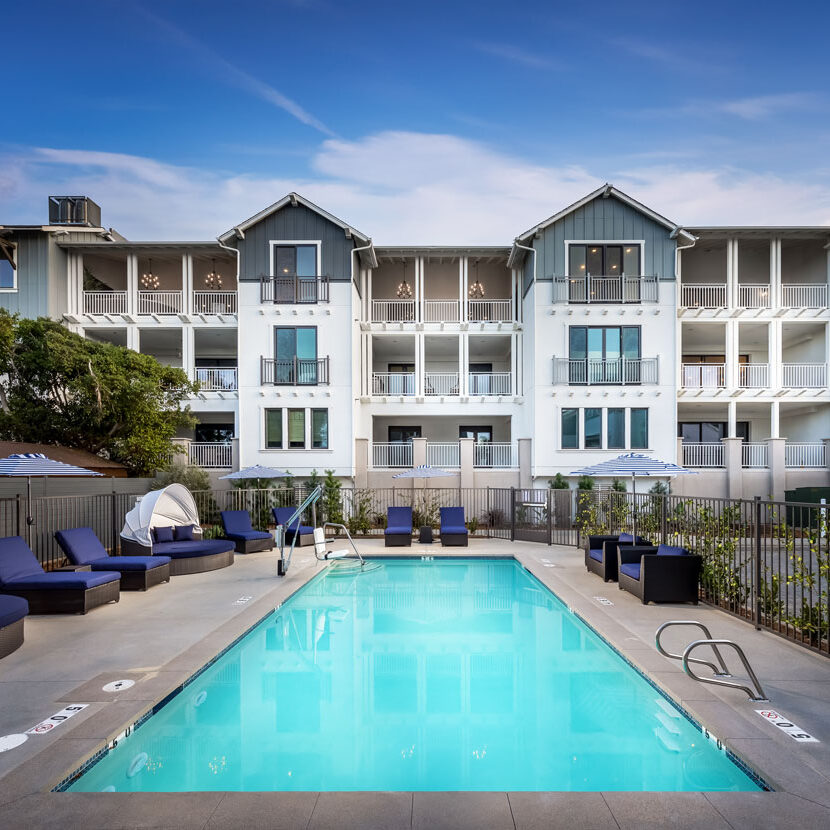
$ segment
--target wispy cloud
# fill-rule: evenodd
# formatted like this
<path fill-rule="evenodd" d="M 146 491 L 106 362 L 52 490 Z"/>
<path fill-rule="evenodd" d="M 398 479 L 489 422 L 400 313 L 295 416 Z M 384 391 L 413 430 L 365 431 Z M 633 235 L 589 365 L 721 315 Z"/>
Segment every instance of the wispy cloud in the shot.
<path fill-rule="evenodd" d="M 221 79 L 287 112 L 299 121 L 328 136 L 337 135 L 321 121 L 296 102 L 268 83 L 254 76 L 233 64 L 205 44 L 167 20 L 139 5 L 132 7 L 152 21 L 157 28 L 165 32 L 168 38 L 186 48 L 198 58 L 197 65 L 208 68 Z"/>
<path fill-rule="evenodd" d="M 792 111 L 809 111 L 819 109 L 826 104 L 826 99 L 816 93 L 806 92 L 793 92 L 741 98 L 714 103 L 714 110 L 748 120 L 757 120 Z"/>
<path fill-rule="evenodd" d="M 480 52 L 533 69 L 552 70 L 562 68 L 560 64 L 548 56 L 533 52 L 514 45 L 486 42 L 474 42 L 473 47 Z"/>
<path fill-rule="evenodd" d="M 667 70 L 689 74 L 709 74 L 721 72 L 724 68 L 719 60 L 714 60 L 697 47 L 684 46 L 685 52 L 678 46 L 670 47 L 660 46 L 655 43 L 629 38 L 612 38 L 607 41 L 613 48 L 627 52 L 636 57 L 656 64 Z M 687 53 L 691 48 L 701 52 L 691 56 Z"/>

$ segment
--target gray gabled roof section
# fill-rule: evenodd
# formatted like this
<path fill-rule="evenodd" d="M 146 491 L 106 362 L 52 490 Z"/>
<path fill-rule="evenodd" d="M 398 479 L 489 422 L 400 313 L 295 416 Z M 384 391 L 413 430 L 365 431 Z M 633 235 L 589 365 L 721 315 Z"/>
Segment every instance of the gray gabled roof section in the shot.
<path fill-rule="evenodd" d="M 631 197 L 608 182 L 594 191 L 521 234 L 516 238 L 508 262 L 508 267 L 516 267 L 524 258 L 526 251 L 518 247 L 515 243 L 527 245 L 530 240 L 540 234 L 543 230 L 597 198 L 606 198 L 613 197 L 626 204 L 671 231 L 672 236 L 682 236 L 689 242 L 694 242 L 695 237 L 680 226 Z"/>

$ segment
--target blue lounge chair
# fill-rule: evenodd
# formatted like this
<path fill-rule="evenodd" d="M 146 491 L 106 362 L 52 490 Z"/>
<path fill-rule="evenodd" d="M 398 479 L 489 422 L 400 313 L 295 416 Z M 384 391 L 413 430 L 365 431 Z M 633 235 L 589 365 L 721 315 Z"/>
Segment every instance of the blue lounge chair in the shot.
<path fill-rule="evenodd" d="M 393 507 L 391 506 L 387 508 L 387 526 L 384 532 L 386 547 L 395 546 L 411 546 L 412 538 L 412 507 Z"/>
<path fill-rule="evenodd" d="M 661 544 L 657 546 L 619 546 L 618 552 L 619 588 L 638 596 L 644 605 L 650 602 L 691 602 L 698 605 L 699 587 L 699 578 L 703 559 L 683 548 Z"/>
<path fill-rule="evenodd" d="M 86 572 L 52 572 L 46 573 L 23 538 L 18 536 L 0 538 L 0 593 L 21 597 L 27 601 L 31 614 L 52 613 L 85 613 L 93 608 L 106 603 L 119 601 L 120 574 L 110 571 Z"/>
<path fill-rule="evenodd" d="M 622 533 L 618 536 L 610 535 L 597 535 L 589 536 L 588 546 L 585 552 L 585 564 L 588 571 L 599 575 L 606 581 L 617 581 L 618 575 L 617 551 L 620 545 L 639 545 L 650 546 L 651 542 L 639 536 L 635 538 L 630 534 Z"/>
<path fill-rule="evenodd" d="M 82 527 L 57 531 L 55 535 L 55 539 L 71 563 L 84 570 L 99 571 L 115 571 L 121 575 L 121 590 L 146 590 L 150 587 L 170 580 L 170 558 L 165 556 L 110 556 L 91 527 Z"/>
<path fill-rule="evenodd" d="M 283 525 L 285 536 L 285 540 L 289 543 L 293 540 L 294 534 L 298 534 L 296 545 L 301 546 L 314 544 L 313 533 L 314 529 L 313 527 L 300 524 L 300 519 L 298 516 L 288 527 L 287 524 L 297 509 L 293 507 L 283 507 L 279 508 L 272 508 L 272 514 L 277 525 Z"/>
<path fill-rule="evenodd" d="M 271 550 L 274 546 L 274 538 L 270 533 L 253 529 L 250 515 L 247 510 L 229 510 L 220 512 L 221 520 L 226 538 L 235 543 L 235 551 L 239 553 L 249 553 L 259 551 Z"/>
<path fill-rule="evenodd" d="M 465 524 L 463 507 L 442 507 L 440 510 L 440 536 L 442 546 L 468 546 L 468 531 Z"/>
<path fill-rule="evenodd" d="M 24 618 L 28 614 L 29 608 L 27 601 L 21 597 L 5 595 L 0 595 L 0 658 L 4 657 L 16 650 L 23 643 L 24 633 Z"/>

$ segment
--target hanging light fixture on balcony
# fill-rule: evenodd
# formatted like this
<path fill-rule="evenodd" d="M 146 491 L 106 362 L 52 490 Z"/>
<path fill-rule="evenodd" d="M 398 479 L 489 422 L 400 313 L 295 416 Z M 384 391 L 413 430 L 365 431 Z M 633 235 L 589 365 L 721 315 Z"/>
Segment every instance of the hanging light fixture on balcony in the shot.
<path fill-rule="evenodd" d="M 158 276 L 152 272 L 152 259 L 148 259 L 149 264 L 148 271 L 142 274 L 141 279 L 142 287 L 147 290 L 157 290 L 160 286 L 160 281 Z"/>
<path fill-rule="evenodd" d="M 411 288 L 406 280 L 406 259 L 403 262 L 403 280 L 399 285 L 396 292 L 399 299 L 407 300 L 412 299 L 413 293 Z"/>
<path fill-rule="evenodd" d="M 215 260 L 212 260 L 212 265 L 211 272 L 207 274 L 204 281 L 205 285 L 208 290 L 222 290 L 222 276 L 216 271 L 215 264 Z"/>
<path fill-rule="evenodd" d="M 478 268 L 479 260 L 474 261 L 475 277 L 475 281 L 469 285 L 468 292 L 468 297 L 471 299 L 483 299 L 485 295 L 485 289 L 478 277 Z"/>

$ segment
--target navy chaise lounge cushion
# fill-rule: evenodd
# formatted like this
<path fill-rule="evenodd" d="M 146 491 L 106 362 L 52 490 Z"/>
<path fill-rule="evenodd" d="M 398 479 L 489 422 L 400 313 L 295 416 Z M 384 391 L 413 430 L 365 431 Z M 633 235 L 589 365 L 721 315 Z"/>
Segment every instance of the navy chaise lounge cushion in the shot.
<path fill-rule="evenodd" d="M 10 595 L 0 595 L 0 629 L 8 626 L 18 621 L 27 615 L 29 611 L 29 607 L 28 603 L 24 598 Z"/>
<path fill-rule="evenodd" d="M 236 541 L 246 541 L 260 539 L 271 539 L 271 534 L 264 531 L 258 531 L 253 529 L 250 515 L 247 510 L 235 510 L 231 511 L 222 511 L 220 515 L 226 538 Z"/>
<path fill-rule="evenodd" d="M 312 534 L 315 529 L 309 526 L 300 525 L 300 517 L 297 517 L 290 526 L 285 525 L 296 511 L 296 508 L 288 507 L 283 508 L 272 508 L 272 513 L 276 524 L 284 526 L 286 530 L 291 532 L 298 531 L 300 535 Z"/>
<path fill-rule="evenodd" d="M 464 522 L 464 511 L 463 507 L 442 507 L 440 510 L 440 532 L 448 534 L 469 534 Z"/>
<path fill-rule="evenodd" d="M 195 540 L 189 541 L 157 543 L 153 545 L 154 559 L 158 553 L 173 559 L 181 559 L 198 557 L 227 552 L 234 549 L 233 543 L 229 540 Z"/>
<path fill-rule="evenodd" d="M 411 507 L 390 507 L 387 508 L 387 526 L 384 533 L 388 535 L 408 534 L 412 534 L 412 511 Z"/>
<path fill-rule="evenodd" d="M 80 565 L 89 565 L 93 571 L 147 571 L 169 563 L 170 557 L 164 556 L 110 557 L 91 527 L 83 527 L 57 531 L 55 535 L 56 541 L 73 564 Z"/>

